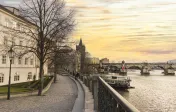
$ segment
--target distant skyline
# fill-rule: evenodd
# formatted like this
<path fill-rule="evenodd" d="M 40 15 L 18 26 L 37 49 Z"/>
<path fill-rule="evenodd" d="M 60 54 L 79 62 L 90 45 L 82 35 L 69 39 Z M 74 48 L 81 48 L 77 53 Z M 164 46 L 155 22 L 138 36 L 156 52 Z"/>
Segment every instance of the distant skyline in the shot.
<path fill-rule="evenodd" d="M 139 62 L 143 61 L 148 60 L 148 62 L 165 62 L 169 60 L 176 59 L 176 0 L 64 0 L 67 2 L 67 6 L 72 7 L 77 11 L 76 16 L 77 25 L 76 30 L 73 34 L 73 38 L 77 39 L 82 38 L 83 42 L 86 46 L 87 51 L 91 53 L 92 56 L 102 58 L 106 57 L 113 61 L 113 60 L 117 62 L 120 61 L 125 60 L 128 62 Z M 20 2 L 20 0 L 1 0 L 0 3 L 8 5 L 17 6 Z"/>

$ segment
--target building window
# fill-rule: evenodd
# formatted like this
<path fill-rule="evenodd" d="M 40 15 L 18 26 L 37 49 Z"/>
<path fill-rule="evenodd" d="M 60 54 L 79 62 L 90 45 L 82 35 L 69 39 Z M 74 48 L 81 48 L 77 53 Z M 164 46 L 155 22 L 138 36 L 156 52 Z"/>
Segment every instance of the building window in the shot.
<path fill-rule="evenodd" d="M 0 16 L 0 25 L 1 23 L 1 14 Z"/>
<path fill-rule="evenodd" d="M 4 74 L 0 74 L 0 83 L 3 83 L 4 81 Z"/>
<path fill-rule="evenodd" d="M 22 47 L 23 41 L 19 41 L 19 45 L 21 45 Z"/>
<path fill-rule="evenodd" d="M 31 65 L 33 65 L 33 61 L 35 60 L 31 59 L 30 62 Z"/>
<path fill-rule="evenodd" d="M 6 64 L 6 55 L 3 55 L 2 58 L 2 64 Z"/>
<path fill-rule="evenodd" d="M 25 65 L 28 65 L 28 58 L 25 58 Z"/>
<path fill-rule="evenodd" d="M 29 72 L 28 75 L 27 80 L 33 79 L 32 78 L 32 72 Z"/>
<path fill-rule="evenodd" d="M 5 26 L 8 27 L 9 25 L 9 19 L 7 17 L 5 20 Z"/>
<path fill-rule="evenodd" d="M 16 23 L 16 26 L 17 30 L 20 30 L 21 28 L 20 24 L 18 23 Z"/>
<path fill-rule="evenodd" d="M 18 64 L 21 64 L 22 62 L 22 58 L 20 57 L 18 57 Z"/>
<path fill-rule="evenodd" d="M 20 80 L 20 76 L 17 72 L 16 74 L 15 72 L 14 81 L 19 81 Z"/>
<path fill-rule="evenodd" d="M 14 57 L 12 57 L 11 65 L 12 64 L 14 64 Z"/>
<path fill-rule="evenodd" d="M 12 41 L 12 45 L 15 45 L 15 39 L 13 37 Z"/>
<path fill-rule="evenodd" d="M 4 36 L 4 45 L 7 45 L 7 38 L 8 37 Z"/>
<path fill-rule="evenodd" d="M 16 29 L 17 25 L 17 23 L 15 22 L 13 22 L 13 28 Z"/>

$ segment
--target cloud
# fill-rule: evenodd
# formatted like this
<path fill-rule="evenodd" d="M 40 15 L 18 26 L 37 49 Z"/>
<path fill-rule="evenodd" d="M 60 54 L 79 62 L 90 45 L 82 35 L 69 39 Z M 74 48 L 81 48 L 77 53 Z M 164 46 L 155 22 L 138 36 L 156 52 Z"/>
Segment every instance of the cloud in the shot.
<path fill-rule="evenodd" d="M 22 0 L 4 0 L 4 3 L 8 5 L 19 5 L 21 1 Z"/>
<path fill-rule="evenodd" d="M 166 50 L 156 49 L 154 50 L 142 50 L 139 52 L 146 54 L 152 54 L 156 55 L 161 54 L 159 55 L 166 54 L 171 54 L 176 52 L 173 50 Z"/>

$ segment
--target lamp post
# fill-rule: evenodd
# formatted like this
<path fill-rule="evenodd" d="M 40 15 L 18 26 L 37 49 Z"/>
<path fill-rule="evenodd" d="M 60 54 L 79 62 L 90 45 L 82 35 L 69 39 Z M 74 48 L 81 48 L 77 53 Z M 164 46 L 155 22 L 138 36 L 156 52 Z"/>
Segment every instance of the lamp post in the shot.
<path fill-rule="evenodd" d="M 10 94 L 11 80 L 11 69 L 12 59 L 14 55 L 14 50 L 13 52 L 12 46 L 8 52 L 9 57 L 10 61 L 10 65 L 9 74 L 9 78 L 8 87 L 8 91 L 7 100 L 10 100 Z"/>

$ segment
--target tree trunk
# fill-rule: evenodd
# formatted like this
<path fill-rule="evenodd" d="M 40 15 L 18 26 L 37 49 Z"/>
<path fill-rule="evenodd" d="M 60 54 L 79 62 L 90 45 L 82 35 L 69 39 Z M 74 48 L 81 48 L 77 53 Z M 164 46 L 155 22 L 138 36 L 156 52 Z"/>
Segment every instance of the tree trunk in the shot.
<path fill-rule="evenodd" d="M 43 85 L 43 76 L 44 72 L 43 74 L 44 59 L 44 43 L 43 36 L 42 23 L 39 24 L 41 25 L 40 29 L 41 27 L 40 31 L 41 31 L 39 34 L 40 43 L 39 41 L 40 55 L 40 60 L 39 58 L 40 62 L 40 70 L 39 71 L 40 81 L 38 93 L 38 96 L 41 96 L 42 95 Z M 41 22 L 42 18 L 40 21 Z"/>
<path fill-rule="evenodd" d="M 55 51 L 54 62 L 54 83 L 56 83 L 57 77 L 57 55 Z"/>
<path fill-rule="evenodd" d="M 39 70 L 40 81 L 38 93 L 38 96 L 41 96 L 42 95 L 43 85 L 43 67 L 44 65 L 42 61 L 40 63 L 40 72 Z"/>
<path fill-rule="evenodd" d="M 54 83 L 56 83 L 57 77 L 57 73 L 54 73 Z"/>
<path fill-rule="evenodd" d="M 55 63 L 54 68 L 54 83 L 56 83 L 57 77 L 57 65 Z"/>

